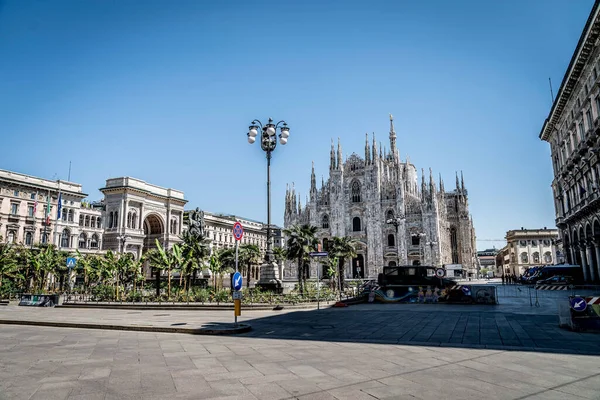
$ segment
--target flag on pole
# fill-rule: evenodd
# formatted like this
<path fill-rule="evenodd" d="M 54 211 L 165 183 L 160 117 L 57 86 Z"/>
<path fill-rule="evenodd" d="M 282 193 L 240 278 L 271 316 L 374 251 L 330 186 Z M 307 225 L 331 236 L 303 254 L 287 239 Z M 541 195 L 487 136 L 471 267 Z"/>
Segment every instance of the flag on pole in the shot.
<path fill-rule="evenodd" d="M 50 222 L 50 201 L 51 197 L 50 195 L 50 191 L 48 191 L 47 198 L 47 204 L 45 212 L 45 220 L 46 224 L 49 224 Z"/>
<path fill-rule="evenodd" d="M 57 212 L 57 221 L 60 220 L 61 216 L 62 204 L 62 195 L 63 194 L 59 193 L 58 201 Z"/>

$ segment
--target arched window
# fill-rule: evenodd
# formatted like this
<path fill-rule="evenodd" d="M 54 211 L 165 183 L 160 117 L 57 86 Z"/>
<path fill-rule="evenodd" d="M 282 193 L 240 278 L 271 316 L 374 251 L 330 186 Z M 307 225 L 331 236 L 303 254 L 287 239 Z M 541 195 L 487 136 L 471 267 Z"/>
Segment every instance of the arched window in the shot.
<path fill-rule="evenodd" d="M 42 244 L 46 244 L 47 243 L 47 239 L 48 237 L 47 233 L 42 233 L 41 238 L 41 242 Z"/>
<path fill-rule="evenodd" d="M 329 218 L 327 214 L 324 214 L 322 218 L 322 228 L 324 229 L 328 229 L 329 227 Z"/>
<path fill-rule="evenodd" d="M 396 262 L 394 261 L 390 261 L 388 264 L 388 266 L 392 267 L 397 266 Z"/>
<path fill-rule="evenodd" d="M 25 244 L 28 245 L 32 245 L 33 243 L 33 234 L 31 232 L 27 232 L 25 235 Z"/>
<path fill-rule="evenodd" d="M 10 244 L 15 242 L 16 238 L 16 232 L 11 230 L 12 231 L 8 231 L 7 238 L 7 243 L 9 243 Z"/>
<path fill-rule="evenodd" d="M 413 246 L 417 246 L 420 245 L 420 235 L 416 234 L 415 235 L 411 235 L 411 242 Z"/>
<path fill-rule="evenodd" d="M 94 249 L 98 248 L 98 237 L 95 233 L 94 235 L 92 235 L 90 243 L 90 248 Z"/>
<path fill-rule="evenodd" d="M 114 219 L 113 212 L 110 212 L 109 215 L 109 223 L 108 228 L 112 228 L 113 226 L 113 221 Z"/>
<path fill-rule="evenodd" d="M 114 214 L 114 223 L 113 227 L 119 227 L 119 222 L 118 211 L 115 211 Z"/>
<path fill-rule="evenodd" d="M 132 224 L 131 228 L 136 229 L 137 229 L 138 224 L 137 223 L 137 214 L 134 212 L 132 215 Z"/>
<path fill-rule="evenodd" d="M 73 209 L 69 209 L 68 214 L 68 221 L 70 222 L 74 222 L 74 211 Z"/>
<path fill-rule="evenodd" d="M 65 248 L 69 248 L 70 246 L 70 232 L 68 229 L 64 229 L 62 232 L 61 239 L 61 247 Z"/>
<path fill-rule="evenodd" d="M 394 214 L 392 210 L 388 210 L 386 214 L 386 221 L 387 221 L 394 218 Z"/>
<path fill-rule="evenodd" d="M 101 228 L 102 227 L 101 224 L 101 217 L 98 217 L 96 222 L 96 226 L 97 228 Z"/>
<path fill-rule="evenodd" d="M 127 217 L 127 228 L 131 228 L 132 222 L 132 213 L 130 212 L 128 212 Z"/>
<path fill-rule="evenodd" d="M 532 262 L 536 264 L 539 263 L 540 263 L 540 256 L 539 252 L 534 252 L 532 255 Z"/>
<path fill-rule="evenodd" d="M 80 214 L 79 221 L 79 226 L 83 226 L 84 224 L 84 216 Z"/>
<path fill-rule="evenodd" d="M 90 226 L 93 228 L 97 227 L 96 226 L 96 217 L 92 216 L 90 219 Z"/>
<path fill-rule="evenodd" d="M 361 231 L 361 221 L 359 217 L 354 217 L 353 220 L 353 231 L 356 232 Z"/>
<path fill-rule="evenodd" d="M 526 252 L 522 252 L 520 256 L 521 260 L 521 263 L 528 263 L 528 254 Z"/>
<path fill-rule="evenodd" d="M 61 216 L 62 221 L 65 221 L 66 223 L 68 216 L 68 210 L 67 210 L 63 208 L 61 210 L 62 215 Z"/>
<path fill-rule="evenodd" d="M 354 181 L 352 184 L 351 189 L 351 198 L 352 202 L 361 202 L 361 192 L 360 185 L 358 181 Z"/>
<path fill-rule="evenodd" d="M 87 245 L 87 238 L 84 232 L 79 235 L 78 247 L 82 249 L 85 249 Z"/>
<path fill-rule="evenodd" d="M 395 238 L 393 234 L 388 234 L 387 241 L 387 245 L 390 246 L 395 246 Z"/>
<path fill-rule="evenodd" d="M 553 263 L 552 262 L 552 256 L 550 252 L 546 252 L 545 254 L 544 252 L 544 263 L 549 264 Z"/>
<path fill-rule="evenodd" d="M 90 225 L 90 217 L 91 216 L 87 215 L 85 217 L 85 227 L 89 227 Z"/>

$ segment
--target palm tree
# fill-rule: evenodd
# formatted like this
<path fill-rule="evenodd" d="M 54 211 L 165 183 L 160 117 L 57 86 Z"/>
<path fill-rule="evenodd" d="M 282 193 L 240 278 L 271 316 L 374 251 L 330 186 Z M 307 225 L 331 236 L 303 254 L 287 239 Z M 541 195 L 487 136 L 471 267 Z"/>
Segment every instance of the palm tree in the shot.
<path fill-rule="evenodd" d="M 192 276 L 195 276 L 197 271 L 200 270 L 206 259 L 210 256 L 211 252 L 210 244 L 211 240 L 203 234 L 195 234 L 185 231 L 180 237 L 182 240 L 181 246 L 182 254 L 181 274 L 185 276 L 188 282 L 187 287 L 190 286 L 189 282 Z"/>
<path fill-rule="evenodd" d="M 252 266 L 256 265 L 260 262 L 261 254 L 260 250 L 258 246 L 253 244 L 242 244 L 239 249 L 239 258 L 242 262 L 246 264 L 247 268 L 247 287 L 249 287 L 252 274 L 251 275 Z"/>
<path fill-rule="evenodd" d="M 156 240 L 156 248 L 147 253 L 147 257 L 150 261 L 151 265 L 158 269 L 160 275 L 160 270 L 167 269 L 168 273 L 168 288 L 167 295 L 170 299 L 171 293 L 171 272 L 174 267 L 181 265 L 183 260 L 182 249 L 178 244 L 173 245 L 172 249 L 163 248 L 158 240 Z"/>
<path fill-rule="evenodd" d="M 224 274 L 235 270 L 235 250 L 230 248 L 224 248 L 217 252 L 217 256 L 221 267 L 220 274 L 220 286 L 223 287 L 223 282 Z"/>
<path fill-rule="evenodd" d="M 0 287 L 1 287 L 4 276 L 12 277 L 18 270 L 18 266 L 15 255 L 12 248 L 9 244 L 0 244 Z"/>
<path fill-rule="evenodd" d="M 299 289 L 301 295 L 304 295 L 304 291 L 309 263 L 309 253 L 317 250 L 318 240 L 316 237 L 317 227 L 306 224 L 301 226 L 295 225 L 283 232 L 288 236 L 287 245 L 287 257 L 288 259 L 297 261 Z"/>
<path fill-rule="evenodd" d="M 351 259 L 356 257 L 356 248 L 357 242 L 353 238 L 349 236 L 343 237 L 332 237 L 331 248 L 330 246 L 329 254 L 339 259 L 338 271 L 339 277 L 339 285 L 340 293 L 342 292 L 345 284 L 344 280 L 345 274 L 345 263 L 346 259 Z"/>

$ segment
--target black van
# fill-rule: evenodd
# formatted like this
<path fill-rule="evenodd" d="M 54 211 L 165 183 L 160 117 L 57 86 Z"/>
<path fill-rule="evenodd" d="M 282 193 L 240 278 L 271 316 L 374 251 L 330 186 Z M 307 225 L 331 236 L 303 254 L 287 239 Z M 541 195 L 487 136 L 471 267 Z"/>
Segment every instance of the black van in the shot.
<path fill-rule="evenodd" d="M 553 276 L 560 275 L 572 278 L 574 283 L 583 282 L 583 271 L 580 265 L 560 264 L 558 264 L 560 265 L 545 266 L 538 270 L 535 274 L 527 278 L 524 283 L 528 283 L 533 284 L 541 280 L 547 279 Z"/>

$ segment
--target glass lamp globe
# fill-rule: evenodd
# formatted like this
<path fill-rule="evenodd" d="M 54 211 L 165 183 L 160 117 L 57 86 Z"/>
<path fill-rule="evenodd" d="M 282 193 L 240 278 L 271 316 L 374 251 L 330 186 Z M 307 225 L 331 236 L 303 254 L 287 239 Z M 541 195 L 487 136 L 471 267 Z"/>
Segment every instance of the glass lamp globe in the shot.
<path fill-rule="evenodd" d="M 289 136 L 289 129 L 282 129 L 281 132 L 281 136 L 284 138 L 288 138 Z"/>
<path fill-rule="evenodd" d="M 249 134 L 248 138 L 248 142 L 251 144 L 253 144 L 255 142 L 256 138 L 254 136 L 250 136 Z"/>
<path fill-rule="evenodd" d="M 271 126 L 267 128 L 267 132 L 269 136 L 273 136 L 275 133 L 275 128 Z"/>
<path fill-rule="evenodd" d="M 286 144 L 288 139 L 287 138 L 282 136 L 280 139 L 280 143 L 281 145 L 285 145 Z"/>
<path fill-rule="evenodd" d="M 252 128 L 252 130 L 251 128 L 248 134 L 251 137 L 256 137 L 258 132 L 256 128 Z"/>

